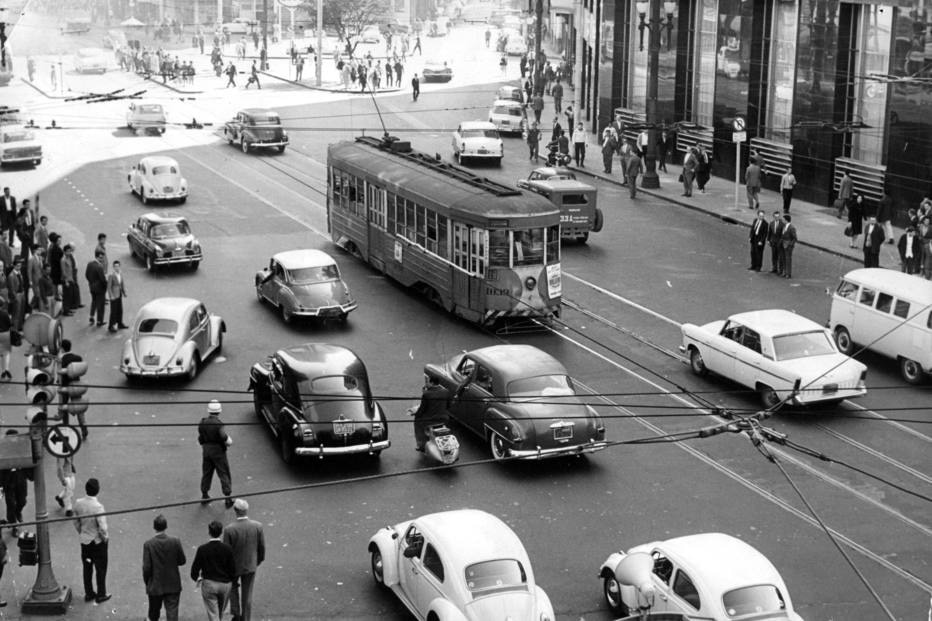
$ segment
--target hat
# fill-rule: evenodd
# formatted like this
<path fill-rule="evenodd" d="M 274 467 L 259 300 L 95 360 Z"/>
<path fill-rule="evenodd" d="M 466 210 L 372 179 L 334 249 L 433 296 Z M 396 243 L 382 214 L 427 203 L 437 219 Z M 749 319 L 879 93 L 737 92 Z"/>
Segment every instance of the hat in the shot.
<path fill-rule="evenodd" d="M 211 400 L 208 405 L 208 414 L 219 414 L 223 411 L 220 403 L 218 400 Z"/>

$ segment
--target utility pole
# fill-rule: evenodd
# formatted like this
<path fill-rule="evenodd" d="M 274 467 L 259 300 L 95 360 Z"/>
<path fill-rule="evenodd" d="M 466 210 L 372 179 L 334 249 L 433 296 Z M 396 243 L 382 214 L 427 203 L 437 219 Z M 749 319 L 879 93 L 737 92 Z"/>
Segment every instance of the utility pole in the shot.
<path fill-rule="evenodd" d="M 323 0 L 317 0 L 317 43 L 316 70 L 316 86 L 320 87 L 322 84 L 322 67 L 323 51 L 322 47 L 323 41 Z"/>
<path fill-rule="evenodd" d="M 541 58 L 542 50 L 542 28 L 543 6 L 543 0 L 536 0 L 535 14 L 536 18 L 535 29 L 535 46 L 534 69 L 534 91 L 539 94 L 543 95 L 541 82 L 542 66 Z"/>
<path fill-rule="evenodd" d="M 583 31 L 584 11 L 583 0 L 575 0 L 575 16 L 574 20 L 575 36 L 574 69 L 574 74 L 573 78 L 574 84 L 573 107 L 574 113 L 577 120 L 582 120 L 582 99 L 583 81 L 582 77 L 583 65 Z M 570 132 L 574 129 L 570 127 Z"/>
<path fill-rule="evenodd" d="M 660 43 L 660 31 L 662 27 L 660 15 L 660 0 L 650 0 L 649 37 L 648 77 L 646 109 L 646 120 L 648 127 L 648 138 L 647 151 L 645 159 L 645 171 L 642 177 L 641 188 L 656 189 L 660 187 L 659 178 L 657 171 L 658 115 L 657 104 Z"/>
<path fill-rule="evenodd" d="M 262 65 L 261 70 L 268 71 L 268 35 L 267 31 L 268 27 L 267 15 L 268 9 L 268 0 L 262 0 L 262 16 L 261 20 L 262 34 L 262 49 L 264 52 L 264 59 L 260 64 Z"/>

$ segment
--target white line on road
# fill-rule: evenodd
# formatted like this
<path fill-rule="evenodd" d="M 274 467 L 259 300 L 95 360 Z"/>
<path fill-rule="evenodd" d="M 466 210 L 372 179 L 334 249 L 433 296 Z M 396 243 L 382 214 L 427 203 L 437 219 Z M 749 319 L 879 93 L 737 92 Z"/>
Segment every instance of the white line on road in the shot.
<path fill-rule="evenodd" d="M 595 290 L 605 295 L 670 324 L 678 328 L 682 325 L 676 321 L 631 300 L 602 287 L 586 280 L 566 272 L 562 272 L 564 277 L 574 280 Z"/>

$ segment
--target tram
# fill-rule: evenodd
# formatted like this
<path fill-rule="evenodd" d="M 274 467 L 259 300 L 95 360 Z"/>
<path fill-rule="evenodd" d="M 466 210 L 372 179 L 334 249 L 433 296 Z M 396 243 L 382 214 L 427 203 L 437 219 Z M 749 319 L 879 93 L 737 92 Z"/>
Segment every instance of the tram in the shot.
<path fill-rule="evenodd" d="M 327 200 L 328 230 L 334 243 L 407 287 L 413 288 L 438 305 L 464 319 L 487 327 L 510 318 L 548 319 L 560 314 L 562 288 L 560 264 L 560 211 L 543 197 L 493 182 L 466 169 L 411 149 L 410 143 L 388 137 L 381 139 L 366 136 L 328 146 L 328 185 Z"/>

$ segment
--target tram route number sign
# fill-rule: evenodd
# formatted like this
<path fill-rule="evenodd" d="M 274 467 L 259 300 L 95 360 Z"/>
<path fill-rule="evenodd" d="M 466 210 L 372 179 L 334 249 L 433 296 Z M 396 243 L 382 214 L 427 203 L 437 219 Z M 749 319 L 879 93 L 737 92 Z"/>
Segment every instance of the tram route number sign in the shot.
<path fill-rule="evenodd" d="M 75 427 L 68 425 L 54 425 L 48 429 L 45 435 L 44 442 L 45 446 L 49 453 L 56 457 L 62 458 L 71 456 L 78 452 L 82 442 L 80 433 Z"/>

